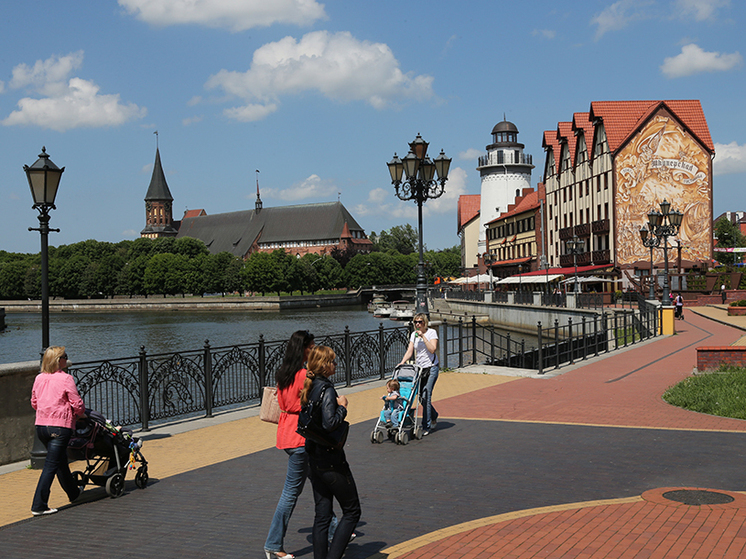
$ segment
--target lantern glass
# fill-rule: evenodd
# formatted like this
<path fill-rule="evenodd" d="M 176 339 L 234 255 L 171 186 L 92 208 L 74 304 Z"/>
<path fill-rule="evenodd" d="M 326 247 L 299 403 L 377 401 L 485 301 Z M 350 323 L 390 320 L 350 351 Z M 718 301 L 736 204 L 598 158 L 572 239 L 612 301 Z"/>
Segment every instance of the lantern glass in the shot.
<path fill-rule="evenodd" d="M 404 171 L 407 179 L 412 179 L 416 178 L 417 172 L 419 168 L 420 161 L 411 150 L 402 160 Z"/>
<path fill-rule="evenodd" d="M 429 144 L 429 143 L 424 141 L 424 140 L 419 133 L 413 142 L 409 144 L 411 150 L 417 158 L 421 160 L 425 158 Z"/>
<path fill-rule="evenodd" d="M 403 174 L 403 165 L 402 161 L 398 157 L 395 152 L 393 159 L 387 164 L 390 172 L 392 183 L 400 182 Z"/>
<path fill-rule="evenodd" d="M 442 181 L 447 179 L 450 165 L 452 160 L 446 156 L 442 149 L 439 155 L 435 160 L 434 163 L 437 171 L 438 179 Z"/>
<path fill-rule="evenodd" d="M 45 147 L 43 147 L 42 152 L 36 162 L 31 166 L 24 166 L 34 202 L 34 205 L 47 206 L 54 207 L 54 203 L 61 178 L 64 168 L 60 169 L 51 161 L 46 153 Z"/>
<path fill-rule="evenodd" d="M 421 177 L 424 181 L 428 183 L 432 180 L 435 173 L 435 164 L 431 161 L 429 157 L 426 157 L 420 166 Z"/>
<path fill-rule="evenodd" d="M 662 216 L 667 216 L 669 213 L 671 204 L 666 200 L 664 198 L 664 201 L 660 204 L 661 212 Z"/>
<path fill-rule="evenodd" d="M 644 225 L 639 231 L 640 236 L 643 242 L 647 240 L 649 232 L 647 228 Z"/>

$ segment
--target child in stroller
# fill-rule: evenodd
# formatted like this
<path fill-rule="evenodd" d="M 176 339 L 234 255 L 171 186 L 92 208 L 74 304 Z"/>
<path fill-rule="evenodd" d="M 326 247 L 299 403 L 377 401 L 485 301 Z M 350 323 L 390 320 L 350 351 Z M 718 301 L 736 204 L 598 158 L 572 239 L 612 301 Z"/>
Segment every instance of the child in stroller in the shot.
<path fill-rule="evenodd" d="M 132 430 L 114 426 L 98 412 L 86 408 L 86 415 L 78 420 L 75 431 L 68 445 L 68 458 L 72 461 L 84 460 L 86 464 L 85 470 L 72 472 L 78 485 L 82 487 L 89 483 L 105 487 L 108 495 L 115 498 L 123 494 L 126 474 L 128 469 L 133 469 L 140 463 L 135 476 L 135 484 L 143 490 L 148 483 L 147 462 L 141 452 L 142 441 L 133 436 Z"/>
<path fill-rule="evenodd" d="M 384 408 L 380 413 L 370 438 L 372 443 L 379 444 L 383 442 L 385 438 L 392 438 L 398 444 L 406 445 L 411 438 L 421 439 L 423 430 L 417 417 L 417 411 L 419 383 L 421 372 L 421 368 L 413 364 L 403 364 L 396 367 L 390 380 L 387 384 L 387 389 L 391 390 L 390 382 L 395 381 L 399 383 L 398 394 L 402 407 L 398 410 L 389 410 L 389 400 L 384 396 Z M 391 422 L 387 425 L 387 416 L 391 417 Z"/>

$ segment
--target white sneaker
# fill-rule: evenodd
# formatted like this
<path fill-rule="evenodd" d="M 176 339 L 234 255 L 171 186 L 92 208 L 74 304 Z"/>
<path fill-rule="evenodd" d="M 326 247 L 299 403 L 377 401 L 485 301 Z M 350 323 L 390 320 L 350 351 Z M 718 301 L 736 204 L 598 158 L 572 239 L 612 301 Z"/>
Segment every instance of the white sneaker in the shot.
<path fill-rule="evenodd" d="M 31 511 L 33 516 L 37 516 L 48 515 L 53 514 L 58 512 L 58 509 L 54 508 L 49 508 L 43 511 Z"/>

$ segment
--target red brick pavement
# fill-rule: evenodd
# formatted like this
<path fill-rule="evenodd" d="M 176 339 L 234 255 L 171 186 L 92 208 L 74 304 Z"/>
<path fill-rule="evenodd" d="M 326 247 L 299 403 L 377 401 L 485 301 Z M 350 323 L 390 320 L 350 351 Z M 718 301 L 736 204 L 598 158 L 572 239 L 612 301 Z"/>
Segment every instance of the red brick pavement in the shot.
<path fill-rule="evenodd" d="M 721 491 L 735 498 L 731 504 L 691 506 L 664 499 L 661 495 L 669 489 L 657 489 L 632 499 L 571 505 L 512 513 L 453 527 L 401 545 L 388 557 L 407 559 L 464 559 L 480 557 L 516 558 L 693 558 L 734 559 L 746 556 L 746 494 Z M 696 346 L 730 345 L 742 336 L 742 332 L 689 312 L 686 322 L 676 322 L 677 335 L 631 348 L 552 378 L 519 380 L 483 389 L 479 393 L 452 397 L 437 403 L 441 417 L 587 424 L 607 426 L 733 431 L 746 432 L 746 421 L 714 417 L 687 411 L 666 404 L 661 397 L 666 389 L 691 374 L 696 362 Z"/>
<path fill-rule="evenodd" d="M 612 353 L 607 357 L 552 378 L 542 379 L 523 379 L 480 390 L 478 399 L 468 394 L 440 401 L 437 406 L 439 414 L 445 417 L 454 417 L 638 427 L 737 431 L 746 431 L 746 421 L 699 414 L 668 405 L 660 397 L 666 389 L 690 375 L 696 364 L 696 346 L 730 345 L 739 338 L 743 332 L 690 313 L 685 321 L 676 322 L 677 335 L 644 344 L 633 346 L 626 350 Z"/>
<path fill-rule="evenodd" d="M 411 551 L 395 555 L 399 559 L 464 559 L 480 557 L 494 557 L 516 559 L 549 558 L 604 558 L 689 558 L 736 559 L 744 556 L 746 541 L 746 494 L 718 491 L 735 498 L 730 504 L 690 506 L 665 499 L 662 495 L 673 488 L 662 488 L 644 493 L 640 498 L 617 504 L 592 503 L 562 510 L 521 515 L 501 515 L 507 519 L 495 518 L 493 523 L 455 533 Z"/>

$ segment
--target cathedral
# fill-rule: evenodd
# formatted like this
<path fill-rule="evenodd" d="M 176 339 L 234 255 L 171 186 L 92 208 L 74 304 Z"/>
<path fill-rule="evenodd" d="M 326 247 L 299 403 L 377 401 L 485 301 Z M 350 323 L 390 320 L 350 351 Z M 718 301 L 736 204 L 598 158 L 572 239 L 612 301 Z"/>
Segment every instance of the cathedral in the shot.
<path fill-rule="evenodd" d="M 146 224 L 139 236 L 151 238 L 168 237 L 189 237 L 202 240 L 212 254 L 228 252 L 245 260 L 256 251 L 270 252 L 279 248 L 300 258 L 307 253 L 328 254 L 335 249 L 364 253 L 370 252 L 372 244 L 361 227 L 341 202 L 332 202 L 264 208 L 257 184 L 257 197 L 254 209 L 209 215 L 202 209 L 186 211 L 181 220 L 173 220 L 173 199 L 163 171 L 159 150 L 157 148 L 151 181 L 145 198 Z"/>

